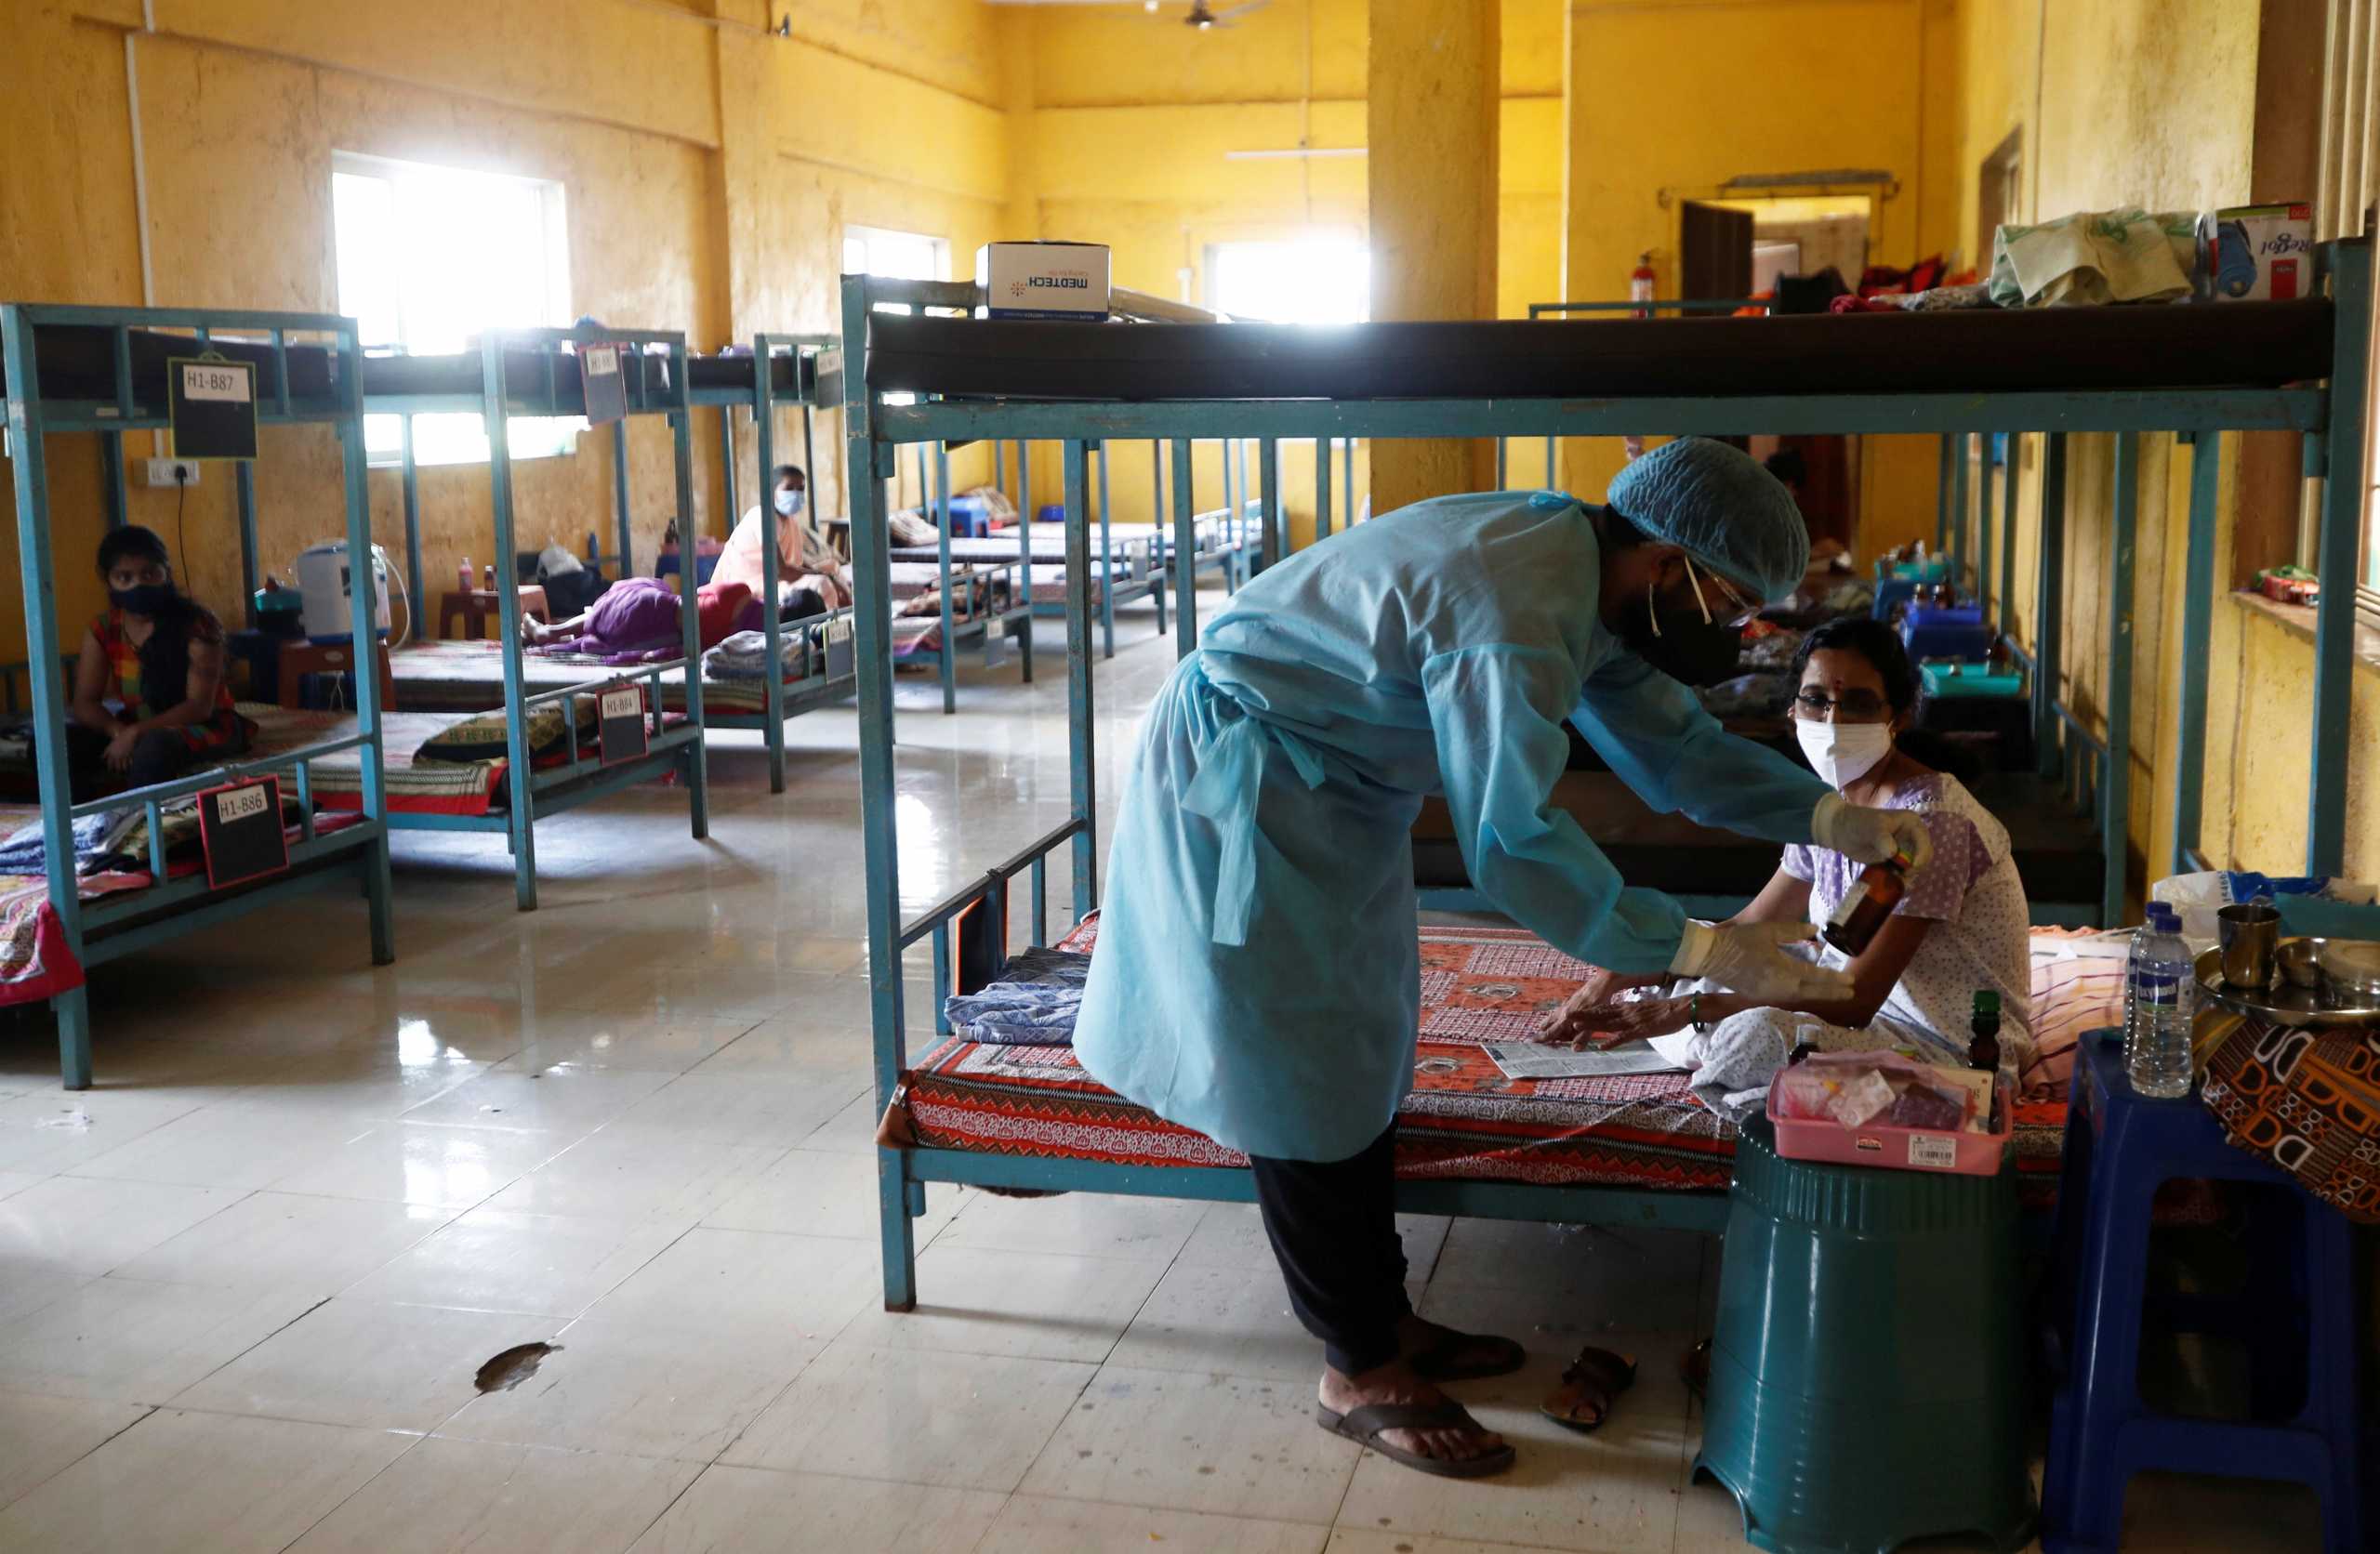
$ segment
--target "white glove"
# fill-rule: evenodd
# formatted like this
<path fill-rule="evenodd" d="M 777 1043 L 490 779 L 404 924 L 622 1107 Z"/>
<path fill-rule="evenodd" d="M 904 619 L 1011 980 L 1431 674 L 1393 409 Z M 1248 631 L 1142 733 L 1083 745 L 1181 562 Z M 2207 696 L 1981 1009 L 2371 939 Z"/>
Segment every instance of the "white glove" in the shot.
<path fill-rule="evenodd" d="M 1910 859 L 1909 869 L 1912 873 L 1925 865 L 1933 851 L 1929 830 L 1917 811 L 1850 805 L 1839 793 L 1830 792 L 1819 800 L 1812 815 L 1812 837 L 1818 846 L 1864 863 L 1884 862 L 1897 852 Z"/>
<path fill-rule="evenodd" d="M 1669 969 L 1682 977 L 1702 977 L 1759 1003 L 1797 1006 L 1815 1000 L 1848 998 L 1856 989 L 1849 970 L 1830 968 L 1785 953 L 1784 945 L 1816 940 L 1817 928 L 1806 923 L 1714 924 L 1688 918 L 1679 950 Z"/>

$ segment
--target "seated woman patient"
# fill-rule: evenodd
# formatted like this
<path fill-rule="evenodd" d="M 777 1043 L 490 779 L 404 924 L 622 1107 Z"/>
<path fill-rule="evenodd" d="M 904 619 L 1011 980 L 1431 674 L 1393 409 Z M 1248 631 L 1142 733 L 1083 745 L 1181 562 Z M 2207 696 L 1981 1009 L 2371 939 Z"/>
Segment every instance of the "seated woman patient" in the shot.
<path fill-rule="evenodd" d="M 162 539 L 148 528 L 129 525 L 110 532 L 98 547 L 97 568 L 109 592 L 110 608 L 92 621 L 81 642 L 67 734 L 71 787 L 78 803 L 109 787 L 139 787 L 169 781 L 192 770 L 222 762 L 247 750 L 256 727 L 236 711 L 226 678 L 226 636 L 218 619 L 174 586 L 169 554 Z"/>
<path fill-rule="evenodd" d="M 1919 758 L 1933 747 L 1911 728 L 1917 702 L 1917 678 L 1897 635 L 1884 623 L 1863 618 L 1833 621 L 1811 631 L 1795 658 L 1794 729 L 1812 767 L 1853 803 L 1919 812 L 1933 840 L 1932 860 L 1909 876 L 1901 902 L 1862 953 L 1852 958 L 1828 946 L 1823 961 L 1852 972 L 1852 994 L 1777 1007 L 1688 984 L 1661 998 L 1615 1003 L 1615 993 L 1653 981 L 1596 970 L 1563 1007 L 1540 1023 L 1544 1034 L 1570 1045 L 1644 1037 L 1694 1027 L 1695 1088 L 1714 1109 L 1737 1121 L 1761 1111 L 1769 1081 L 1801 1043 L 1829 1051 L 1910 1047 L 1924 1060 L 1955 1067 L 1965 1063 L 1974 994 L 1996 992 L 2003 1012 L 2002 1046 L 2023 1060 L 2030 1048 L 2028 906 L 2004 829 L 1955 776 Z M 1858 887 L 1862 864 L 1823 847 L 1787 846 L 1778 870 L 1736 922 L 1827 921 L 1844 894 Z"/>
<path fill-rule="evenodd" d="M 1614 1002 L 1617 993 L 1660 980 L 1595 969 L 1567 1004 L 1539 1022 L 1545 1039 L 1575 1047 L 1664 1034 L 1693 1027 L 1694 1091 L 1718 1113 L 1739 1123 L 1763 1111 L 1768 1084 L 1802 1043 L 1828 1051 L 1911 1047 L 1923 1060 L 1955 1067 L 1965 1064 L 1973 994 L 1991 990 L 2001 996 L 2003 1047 L 2021 1064 L 2030 1057 L 2028 906 L 2004 829 L 1955 776 L 1918 758 L 1927 736 L 1910 731 L 1917 703 L 1917 678 L 1897 635 L 1884 624 L 1864 618 L 1833 621 L 1810 632 L 1794 660 L 1794 729 L 1816 772 L 1855 804 L 1918 812 L 1933 843 L 1930 860 L 1909 875 L 1900 904 L 1857 957 L 1826 946 L 1821 963 L 1851 971 L 1850 995 L 1765 1006 L 1699 981 L 1642 1001 Z M 1734 922 L 1826 922 L 1845 893 L 1858 886 L 1863 864 L 1818 845 L 1788 845 L 1775 876 Z M 1577 1430 L 1595 1429 L 1636 1376 L 1633 1358 L 1588 1346 L 1540 1406 L 1546 1416 Z M 1707 1342 L 1681 1362 L 1689 1388 L 1699 1391 L 1709 1363 Z"/>
<path fill-rule="evenodd" d="M 793 619 L 853 603 L 852 581 L 849 570 L 807 516 L 807 476 L 800 467 L 788 464 L 775 467 L 770 497 L 777 517 L 778 587 L 785 618 Z M 758 599 L 763 594 L 761 513 L 757 504 L 747 510 L 733 532 L 712 574 L 715 583 L 740 582 Z M 795 596 L 806 591 L 813 597 L 795 608 Z"/>

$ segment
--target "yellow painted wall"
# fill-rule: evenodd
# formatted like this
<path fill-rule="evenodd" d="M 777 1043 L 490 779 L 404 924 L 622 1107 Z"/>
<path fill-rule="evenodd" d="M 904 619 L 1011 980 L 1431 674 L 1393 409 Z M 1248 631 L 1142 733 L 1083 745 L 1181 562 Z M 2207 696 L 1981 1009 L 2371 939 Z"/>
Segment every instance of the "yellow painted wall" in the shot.
<path fill-rule="evenodd" d="M 2043 8 L 2024 0 L 1963 0 L 1960 17 L 1962 70 L 1961 242 L 1986 250 L 1990 234 L 1977 231 L 1977 167 L 2013 128 L 2022 132 L 2026 214 L 2034 218 L 2121 204 L 2201 209 L 2246 197 L 2254 145 L 2258 7 L 2218 0 L 2077 0 Z M 2137 885 L 2165 873 L 2174 785 L 2170 775 L 2182 656 L 2203 652 L 2211 668 L 2202 847 L 2221 864 L 2293 873 L 2304 865 L 2313 655 L 2301 620 L 2229 599 L 2216 599 L 2207 643 L 2184 642 L 2179 628 L 2189 454 L 2163 437 L 2144 439 L 2135 572 L 2133 804 L 2128 821 Z M 2112 506 L 2112 439 L 2069 440 L 2066 669 L 2072 705 L 2103 729 Z M 2370 772 L 2380 755 L 2380 672 L 2366 664 L 2356 674 L 2347 872 L 2359 878 L 2380 877 L 2380 807 Z M 2028 439 L 2020 489 L 2019 579 L 2030 578 L 2038 547 L 2038 439 Z M 2228 486 L 2219 521 L 2217 578 L 2228 578 L 2233 518 Z M 2030 588 L 2022 583 L 2009 611 L 2029 640 L 2033 631 Z"/>
<path fill-rule="evenodd" d="M 1173 7 L 1155 17 L 1130 7 L 1035 7 L 1019 10 L 1031 81 L 1017 101 L 1018 165 L 1011 216 L 1038 237 L 1078 237 L 1112 244 L 1117 283 L 1170 297 L 1204 302 L 1208 247 L 1219 242 L 1288 239 L 1314 231 L 1360 236 L 1367 228 L 1367 167 L 1363 159 L 1226 161 L 1226 150 L 1364 146 L 1369 0 L 1278 0 L 1225 29 L 1193 34 Z M 1528 302 L 1551 299 L 1559 289 L 1562 0 L 1501 0 L 1502 73 L 1499 218 L 1499 313 L 1521 317 Z M 1111 494 L 1117 520 L 1148 519 L 1153 486 L 1147 444 L 1117 444 Z M 1282 448 L 1284 503 L 1300 541 L 1312 533 L 1315 496 L 1314 449 L 1308 444 Z M 1222 502 L 1220 452 L 1210 446 L 1197 452 L 1196 495 L 1201 507 Z M 1040 501 L 1058 499 L 1058 466 L 1052 450 L 1036 450 L 1036 487 Z M 1356 462 L 1357 503 L 1368 496 L 1368 459 L 1359 446 Z M 1343 523 L 1347 505 L 1334 468 L 1334 504 Z"/>
<path fill-rule="evenodd" d="M 1955 176 L 1950 124 L 1957 89 L 1955 21 L 1950 0 L 1575 0 L 1565 47 L 1573 88 L 1565 137 L 1569 173 L 1563 296 L 1580 299 L 1622 297 L 1639 253 L 1652 251 L 1659 296 L 1677 296 L 1678 203 L 1740 174 L 1839 168 L 1884 168 L 1900 186 L 1871 213 L 1869 248 L 1875 262 L 1906 265 L 1956 244 L 1945 189 Z M 1927 439 L 1863 439 L 1861 549 L 1873 550 L 1932 531 L 1936 471 L 1934 445 Z M 1560 468 L 1565 487 L 1593 499 L 1623 462 L 1617 438 L 1566 441 Z"/>
<path fill-rule="evenodd" d="M 798 7 L 791 39 L 764 35 L 764 0 L 573 0 L 566 26 L 537 0 L 427 0 L 403 7 L 321 6 L 309 0 L 157 0 L 157 33 L 136 41 L 157 303 L 333 311 L 337 298 L 329 205 L 331 152 L 349 151 L 552 178 L 564 185 L 574 308 L 623 326 L 685 329 L 694 349 L 712 349 L 758 331 L 833 332 L 840 324 L 840 236 L 847 222 L 924 231 L 947 238 L 961 270 L 999 226 L 1011 160 L 998 15 L 977 0 L 813 0 Z M 11 175 L 0 183 L 0 297 L 132 304 L 140 300 L 124 37 L 141 23 L 138 0 L 9 0 L 0 118 Z M 273 567 L 342 526 L 336 446 L 322 430 L 269 429 L 258 468 L 261 560 Z M 613 534 L 609 434 L 595 433 L 572 455 L 515 466 L 521 547 Z M 173 496 L 133 487 L 131 517 L 182 541 L 184 579 L 225 616 L 239 612 L 237 532 L 228 472 L 208 471 L 177 523 Z M 49 446 L 58 576 L 70 639 L 101 599 L 86 561 L 101 527 L 95 440 L 58 437 Z M 425 468 L 421 487 L 426 576 L 434 589 L 461 559 L 493 560 L 485 467 Z M 647 567 L 675 498 L 669 433 L 659 420 L 639 420 L 631 434 L 633 528 Z M 694 423 L 697 532 L 724 533 L 712 414 Z M 841 510 L 840 416 L 817 424 L 819 510 Z M 401 554 L 398 482 L 393 469 L 370 478 L 375 538 Z M 10 494 L 0 632 L 22 641 Z M 988 473 L 988 455 L 974 450 L 953 460 L 962 485 Z M 779 458 L 799 458 L 799 418 L 779 425 Z"/>

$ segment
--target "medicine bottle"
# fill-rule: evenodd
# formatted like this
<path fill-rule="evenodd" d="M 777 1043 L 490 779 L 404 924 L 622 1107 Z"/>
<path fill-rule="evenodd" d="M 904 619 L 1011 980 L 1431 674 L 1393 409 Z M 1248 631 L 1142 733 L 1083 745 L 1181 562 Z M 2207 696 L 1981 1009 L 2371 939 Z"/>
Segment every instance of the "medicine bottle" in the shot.
<path fill-rule="evenodd" d="M 1850 957 L 1861 955 L 1904 896 L 1910 858 L 1897 850 L 1887 862 L 1869 863 L 1834 908 L 1821 930 L 1825 942 Z"/>

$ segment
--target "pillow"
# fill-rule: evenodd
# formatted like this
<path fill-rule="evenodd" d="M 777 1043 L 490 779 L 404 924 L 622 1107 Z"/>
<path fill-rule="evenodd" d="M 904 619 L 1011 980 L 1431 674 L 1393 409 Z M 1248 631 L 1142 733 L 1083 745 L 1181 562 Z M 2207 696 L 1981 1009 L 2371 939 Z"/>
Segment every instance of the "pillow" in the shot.
<path fill-rule="evenodd" d="M 469 763 L 507 758 L 507 715 L 500 708 L 450 724 L 421 744 L 415 753 L 416 760 Z M 568 746 L 562 702 L 549 701 L 528 709 L 526 731 L 532 760 L 567 755 Z M 592 694 L 569 698 L 575 710 L 582 751 L 587 749 L 599 722 L 597 697 Z"/>
<path fill-rule="evenodd" d="M 2096 930 L 2034 930 L 2030 938 L 2031 986 L 2030 990 L 2035 1054 L 2021 1078 L 2028 1098 L 2062 1099 L 2069 1087 L 2080 1036 L 2085 1031 L 2122 1024 L 2129 942 L 2126 936 L 2103 934 Z"/>

